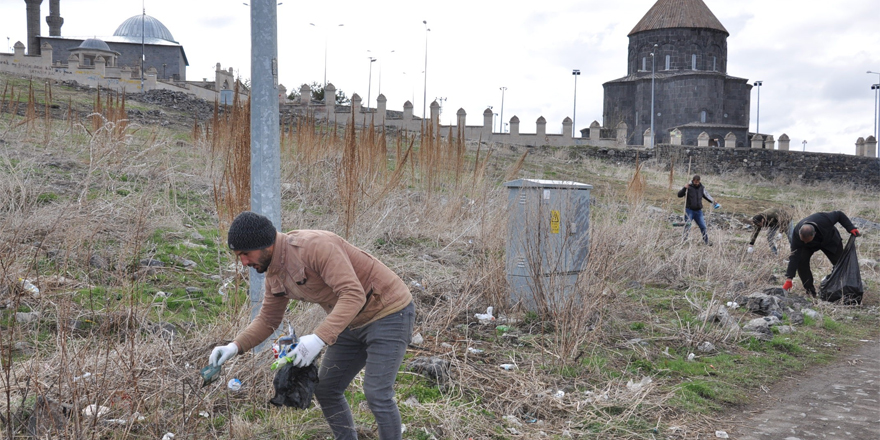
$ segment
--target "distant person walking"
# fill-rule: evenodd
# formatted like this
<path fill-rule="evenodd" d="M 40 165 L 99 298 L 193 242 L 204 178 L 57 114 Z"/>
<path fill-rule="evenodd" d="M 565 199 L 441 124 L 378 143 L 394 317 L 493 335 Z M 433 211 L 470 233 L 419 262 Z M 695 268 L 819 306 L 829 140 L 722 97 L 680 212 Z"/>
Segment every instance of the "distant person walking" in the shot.
<path fill-rule="evenodd" d="M 678 198 L 686 197 L 685 211 L 686 215 L 683 236 L 683 241 L 687 239 L 688 234 L 692 221 L 696 222 L 702 234 L 703 240 L 706 244 L 711 245 L 708 238 L 707 231 L 702 209 L 702 200 L 704 199 L 712 203 L 715 209 L 720 209 L 721 205 L 715 201 L 701 183 L 701 179 L 699 175 L 694 175 L 691 182 L 682 188 L 678 193 Z"/>
<path fill-rule="evenodd" d="M 776 242 L 778 234 L 782 231 L 790 242 L 790 238 L 789 229 L 791 221 L 791 216 L 784 208 L 769 208 L 755 215 L 752 219 L 755 229 L 749 242 L 748 251 L 749 253 L 753 252 L 753 246 L 762 228 L 767 227 L 767 240 L 771 250 L 775 256 L 778 252 Z"/>
<path fill-rule="evenodd" d="M 791 239 L 791 253 L 785 276 L 786 280 L 783 286 L 783 290 L 790 290 L 793 285 L 792 280 L 796 272 L 800 278 L 806 292 L 813 296 L 816 296 L 810 264 L 810 259 L 815 252 L 821 250 L 832 264 L 836 264 L 843 253 L 843 245 L 841 237 L 835 225 L 839 224 L 855 236 L 859 236 L 859 231 L 845 214 L 839 211 L 815 213 L 801 220 L 794 228 Z"/>

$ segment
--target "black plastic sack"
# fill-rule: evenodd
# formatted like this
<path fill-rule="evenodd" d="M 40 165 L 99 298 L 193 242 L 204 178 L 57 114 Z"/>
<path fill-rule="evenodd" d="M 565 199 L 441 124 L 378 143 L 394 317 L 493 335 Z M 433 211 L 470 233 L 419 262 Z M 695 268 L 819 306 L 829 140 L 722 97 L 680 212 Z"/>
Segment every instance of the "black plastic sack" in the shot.
<path fill-rule="evenodd" d="M 819 294 L 820 298 L 826 301 L 833 302 L 840 300 L 844 304 L 861 304 L 864 291 L 864 286 L 861 279 L 856 247 L 855 242 L 856 237 L 851 235 L 843 251 L 843 255 L 833 268 L 831 274 L 821 281 Z"/>
<path fill-rule="evenodd" d="M 276 374 L 273 383 L 275 390 L 275 396 L 268 402 L 276 406 L 287 406 L 302 409 L 308 408 L 311 404 L 313 395 L 318 382 L 318 368 L 313 364 L 306 367 L 296 367 L 289 363 L 281 368 Z"/>

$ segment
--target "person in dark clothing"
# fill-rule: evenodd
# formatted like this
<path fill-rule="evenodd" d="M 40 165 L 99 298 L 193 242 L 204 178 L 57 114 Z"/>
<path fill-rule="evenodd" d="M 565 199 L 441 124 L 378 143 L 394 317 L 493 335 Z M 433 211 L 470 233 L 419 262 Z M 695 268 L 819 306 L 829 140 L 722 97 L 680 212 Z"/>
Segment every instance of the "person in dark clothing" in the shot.
<path fill-rule="evenodd" d="M 793 285 L 792 280 L 796 272 L 800 278 L 806 291 L 811 295 L 815 296 L 816 292 L 810 267 L 810 259 L 815 252 L 821 250 L 832 264 L 836 264 L 842 255 L 843 251 L 843 245 L 841 237 L 835 225 L 838 223 L 853 235 L 858 236 L 859 232 L 846 215 L 840 211 L 814 213 L 798 222 L 793 231 L 791 239 L 791 253 L 785 276 L 786 280 L 782 288 L 787 291 L 791 289 Z"/>
<path fill-rule="evenodd" d="M 694 175 L 691 182 L 678 192 L 678 198 L 686 197 L 686 204 L 685 209 L 686 215 L 683 236 L 683 240 L 686 240 L 692 221 L 696 222 L 702 234 L 703 239 L 706 244 L 710 244 L 708 238 L 706 226 L 703 215 L 702 208 L 702 200 L 704 199 L 712 203 L 715 209 L 720 209 L 721 205 L 714 200 L 703 185 L 701 185 L 700 175 Z"/>
<path fill-rule="evenodd" d="M 750 254 L 753 250 L 753 246 L 763 226 L 767 228 L 767 240 L 773 255 L 777 254 L 776 238 L 778 233 L 782 231 L 790 241 L 788 230 L 790 226 L 791 218 L 787 211 L 781 208 L 769 208 L 755 215 L 752 219 L 755 229 L 749 242 L 748 251 Z"/>

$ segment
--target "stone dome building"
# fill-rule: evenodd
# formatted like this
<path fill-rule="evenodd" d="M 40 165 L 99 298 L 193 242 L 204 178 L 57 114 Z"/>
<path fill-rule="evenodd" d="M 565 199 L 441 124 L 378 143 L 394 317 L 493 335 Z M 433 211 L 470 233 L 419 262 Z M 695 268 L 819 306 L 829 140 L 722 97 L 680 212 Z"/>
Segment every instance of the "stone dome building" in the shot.
<path fill-rule="evenodd" d="M 106 44 L 108 51 L 115 54 L 111 65 L 125 66 L 139 69 L 143 54 L 145 70 L 155 69 L 159 80 L 186 81 L 186 68 L 189 64 L 183 46 L 175 40 L 168 28 L 157 19 L 143 13 L 130 17 L 118 26 L 112 36 L 99 37 L 36 36 L 37 44 L 49 43 L 53 50 L 53 62 L 65 62 L 89 41 L 94 45 L 96 40 Z M 109 62 L 108 54 L 102 54 L 103 58 Z"/>
<path fill-rule="evenodd" d="M 143 14 L 134 16 L 124 21 L 116 30 L 113 35 L 120 37 L 130 37 L 139 40 L 143 34 L 145 38 L 166 40 L 173 43 L 177 43 L 170 32 L 165 25 L 155 18 L 148 15 Z"/>
<path fill-rule="evenodd" d="M 751 87 L 745 79 L 727 75 L 727 31 L 702 0 L 658 0 L 628 35 L 629 39 L 627 76 L 604 83 L 603 126 L 614 127 L 622 121 L 632 128 L 629 144 L 638 145 L 645 143 L 643 135 L 651 126 L 652 77 L 653 83 L 655 144 L 670 142 L 670 132 L 675 129 L 680 130 L 683 144 L 697 146 L 697 138 L 703 131 L 709 135 L 710 145 L 722 144 L 729 133 L 736 137 L 736 146 L 747 146 Z"/>

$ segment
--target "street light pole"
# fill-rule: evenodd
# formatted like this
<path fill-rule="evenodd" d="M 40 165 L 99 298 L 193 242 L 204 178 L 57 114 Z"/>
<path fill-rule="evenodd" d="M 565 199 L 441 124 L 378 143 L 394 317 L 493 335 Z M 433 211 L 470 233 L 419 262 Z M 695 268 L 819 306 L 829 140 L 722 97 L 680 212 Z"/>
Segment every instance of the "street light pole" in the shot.
<path fill-rule="evenodd" d="M 802 143 L 803 147 L 802 151 L 805 152 L 805 148 L 807 143 L 807 140 L 803 140 Z"/>
<path fill-rule="evenodd" d="M 376 60 L 377 59 L 373 57 L 369 57 L 370 62 L 369 64 L 368 91 L 367 110 L 369 111 L 371 100 L 371 79 L 372 65 Z"/>
<path fill-rule="evenodd" d="M 572 135 L 574 138 L 577 132 L 576 125 L 576 90 L 577 78 L 581 73 L 579 69 L 575 69 L 571 72 L 574 77 L 574 107 L 573 111 L 572 130 Z"/>
<path fill-rule="evenodd" d="M 502 91 L 502 97 L 500 113 L 500 120 L 503 124 L 503 116 L 504 100 L 504 96 L 505 92 L 507 89 L 507 87 L 501 87 L 498 89 Z M 503 127 L 502 129 L 502 134 L 503 132 Z"/>
<path fill-rule="evenodd" d="M 651 137 L 650 139 L 649 148 L 652 149 L 654 148 L 654 141 L 655 137 L 654 128 L 654 116 L 655 112 L 654 107 L 655 83 L 655 53 L 657 49 L 658 45 L 654 43 L 654 52 L 649 53 L 652 59 L 651 91 L 651 107 L 650 130 Z"/>
<path fill-rule="evenodd" d="M 326 89 L 327 81 L 327 67 L 328 51 L 328 47 L 329 31 L 325 28 L 325 43 L 324 66 L 324 78 L 323 85 Z M 313 23 L 308 23 L 314 27 L 319 27 Z M 337 27 L 341 27 L 345 24 L 338 24 Z"/>
<path fill-rule="evenodd" d="M 880 118 L 878 118 L 878 112 L 880 112 L 880 104 L 878 104 L 878 94 L 880 94 L 880 84 L 876 84 L 871 86 L 875 93 L 875 103 L 874 108 L 875 112 L 874 123 L 874 136 L 876 141 L 878 138 L 878 124 L 880 124 Z M 880 72 L 867 71 L 868 74 L 878 74 L 878 82 L 880 82 Z M 880 152 L 880 148 L 878 148 L 878 152 Z M 880 153 L 878 153 L 878 157 L 880 157 Z"/>
<path fill-rule="evenodd" d="M 760 135 L 760 128 L 759 130 L 760 124 L 760 88 L 762 85 L 763 81 L 757 81 L 753 84 L 757 89 L 757 107 L 756 130 L 756 135 Z"/>
<path fill-rule="evenodd" d="M 424 70 L 423 101 L 423 114 L 422 116 L 423 124 L 426 116 L 426 100 L 427 94 L 426 90 L 427 76 L 428 52 L 428 32 L 430 32 L 430 28 L 427 28 L 426 20 L 423 20 L 423 24 L 425 29 L 425 51 Z"/>

